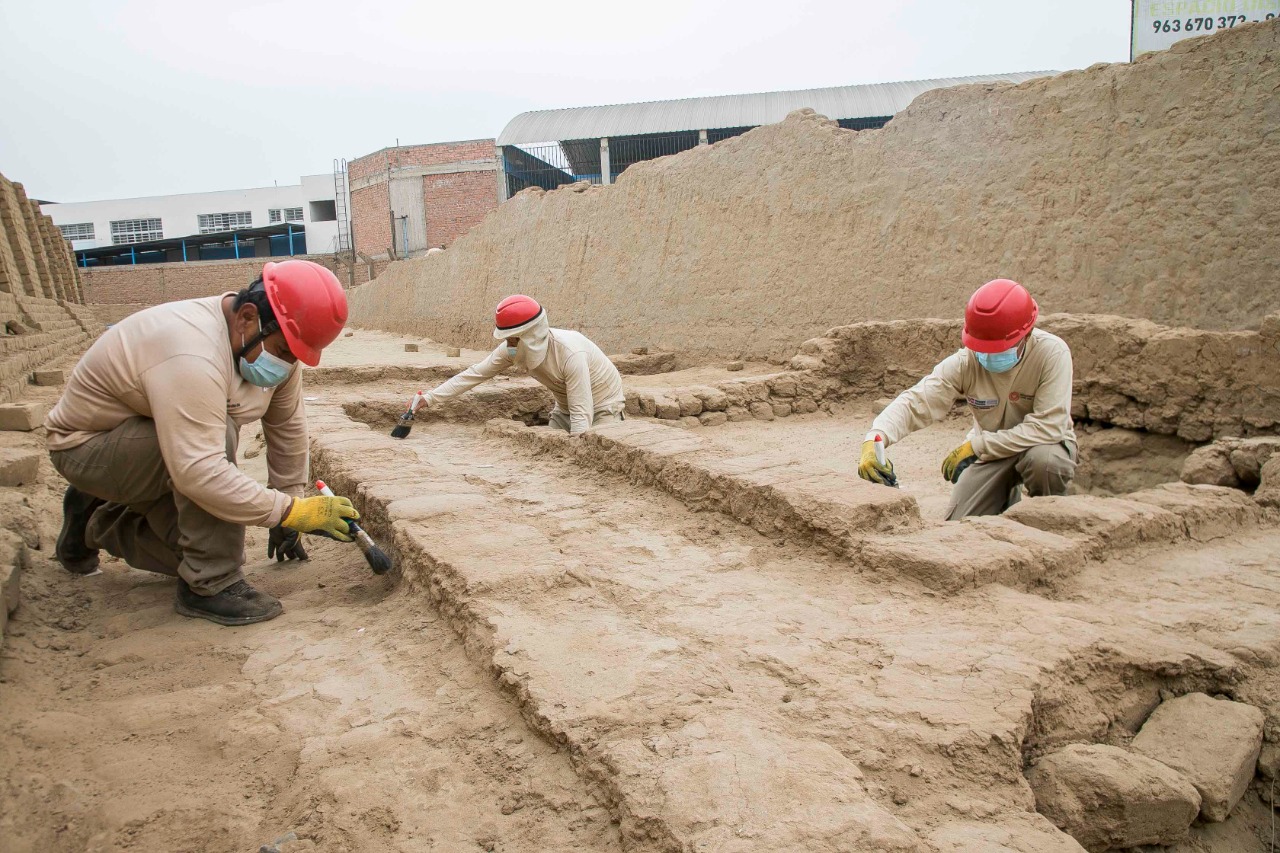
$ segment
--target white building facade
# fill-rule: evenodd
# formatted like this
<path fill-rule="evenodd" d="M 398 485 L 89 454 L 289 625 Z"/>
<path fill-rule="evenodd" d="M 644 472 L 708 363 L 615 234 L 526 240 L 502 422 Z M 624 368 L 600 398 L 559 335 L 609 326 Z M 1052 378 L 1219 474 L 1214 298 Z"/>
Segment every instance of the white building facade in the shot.
<path fill-rule="evenodd" d="M 329 253 L 337 250 L 339 230 L 334 174 L 301 176 L 299 184 L 274 187 L 73 203 L 45 203 L 40 206 L 71 242 L 73 250 L 142 243 L 155 240 L 180 238 L 288 223 L 299 224 L 305 232 L 306 251 L 310 253 Z"/>

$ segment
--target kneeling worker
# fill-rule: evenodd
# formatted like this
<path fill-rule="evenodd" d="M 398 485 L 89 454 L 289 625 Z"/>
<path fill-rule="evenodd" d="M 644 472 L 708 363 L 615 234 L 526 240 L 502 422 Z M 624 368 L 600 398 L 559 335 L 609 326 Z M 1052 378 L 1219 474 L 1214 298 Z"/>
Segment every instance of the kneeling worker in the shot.
<path fill-rule="evenodd" d="M 998 279 L 981 286 L 970 299 L 964 313 L 963 348 L 936 366 L 931 374 L 903 393 L 875 419 L 862 447 L 859 476 L 880 484 L 892 479 L 892 462 L 877 463 L 874 440 L 878 434 L 887 446 L 946 416 L 958 398 L 965 398 L 975 422 L 967 440 L 947 456 L 942 465 L 943 477 L 955 484 L 947 516 L 950 521 L 970 516 L 1000 514 L 1019 498 L 1018 486 L 1024 486 L 1031 496 L 1064 495 L 1074 475 L 1078 448 L 1071 418 L 1072 362 L 1068 345 L 1053 334 L 1034 328 L 1039 308 L 1025 288 L 1010 280 Z"/>
<path fill-rule="evenodd" d="M 433 390 L 423 393 L 415 408 L 423 404 L 430 406 L 457 397 L 514 365 L 522 368 L 552 393 L 555 402 L 549 425 L 578 435 L 595 425 L 623 420 L 625 402 L 620 373 L 597 345 L 578 332 L 549 327 L 546 313 L 534 299 L 523 295 L 513 295 L 503 300 L 496 308 L 494 337 L 502 342 L 486 359 L 450 379 Z"/>
<path fill-rule="evenodd" d="M 261 278 L 239 293 L 168 303 L 135 313 L 110 329 L 82 356 L 46 423 L 52 464 L 70 484 L 64 498 L 64 518 L 55 553 L 62 566 L 79 575 L 96 572 L 101 547 L 135 568 L 178 576 L 176 611 L 225 625 L 243 625 L 272 619 L 284 609 L 276 598 L 252 588 L 243 578 L 245 525 L 270 527 L 268 557 L 307 559 L 298 532 L 311 532 L 349 541 L 348 519 L 359 517 L 347 498 L 302 497 L 308 474 L 308 444 L 299 361 L 316 366 L 322 350 L 338 336 L 348 318 L 346 297 L 333 272 L 306 260 L 266 263 Z M 235 467 L 240 426 L 258 420 L 263 422 L 270 487 L 263 486 Z"/>

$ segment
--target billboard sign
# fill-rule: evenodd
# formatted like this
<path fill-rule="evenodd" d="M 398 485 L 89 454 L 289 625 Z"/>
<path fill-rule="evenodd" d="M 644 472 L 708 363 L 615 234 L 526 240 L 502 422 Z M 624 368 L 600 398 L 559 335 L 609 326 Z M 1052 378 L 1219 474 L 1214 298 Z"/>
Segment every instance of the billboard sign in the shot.
<path fill-rule="evenodd" d="M 1131 36 L 1131 61 L 1141 54 L 1167 49 L 1182 39 L 1210 34 L 1246 23 L 1273 19 L 1280 16 L 1280 0 L 1133 0 Z"/>

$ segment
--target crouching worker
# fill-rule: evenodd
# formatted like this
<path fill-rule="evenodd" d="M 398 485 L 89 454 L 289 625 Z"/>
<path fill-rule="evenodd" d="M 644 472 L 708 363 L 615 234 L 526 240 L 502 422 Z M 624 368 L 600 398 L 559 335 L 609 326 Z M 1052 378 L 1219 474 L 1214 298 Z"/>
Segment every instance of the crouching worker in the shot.
<path fill-rule="evenodd" d="M 885 482 L 892 474 L 892 462 L 877 463 L 874 445 L 877 433 L 887 446 L 946 416 L 957 398 L 966 399 L 975 423 L 966 441 L 947 456 L 942 465 L 942 476 L 954 484 L 947 518 L 954 521 L 968 516 L 1000 514 L 1019 499 L 1021 486 L 1032 496 L 1064 495 L 1076 468 L 1077 444 L 1071 417 L 1072 361 L 1068 345 L 1055 335 L 1034 328 L 1039 308 L 1025 288 L 1012 281 L 1001 279 L 986 283 L 973 294 L 965 310 L 963 348 L 936 366 L 931 374 L 897 397 L 874 421 L 863 445 L 858 475 L 873 482 Z"/>
<path fill-rule="evenodd" d="M 55 553 L 62 566 L 76 574 L 96 573 L 102 548 L 138 569 L 177 576 L 176 611 L 225 625 L 243 625 L 272 619 L 284 609 L 277 599 L 250 586 L 242 576 L 246 525 L 270 527 L 268 557 L 307 559 L 298 534 L 306 531 L 349 541 L 347 519 L 359 517 L 347 498 L 302 497 L 308 473 L 308 444 L 299 361 L 317 366 L 322 349 L 338 336 L 347 318 L 347 300 L 333 272 L 307 260 L 265 264 L 261 278 L 242 292 L 165 304 L 136 313 L 111 328 L 91 346 L 72 372 L 63 395 L 47 418 L 48 444 L 54 466 L 70 485 L 64 497 L 64 518 Z M 263 423 L 270 487 L 263 486 L 235 467 L 239 428 L 258 419 Z"/>
<path fill-rule="evenodd" d="M 416 406 L 430 406 L 457 397 L 514 365 L 523 369 L 553 394 L 555 404 L 549 418 L 551 426 L 576 434 L 584 432 L 594 425 L 622 421 L 625 402 L 620 373 L 615 366 L 593 342 L 578 332 L 549 327 L 546 313 L 534 299 L 523 295 L 513 295 L 503 300 L 496 308 L 494 337 L 502 342 L 486 359 L 424 394 Z"/>

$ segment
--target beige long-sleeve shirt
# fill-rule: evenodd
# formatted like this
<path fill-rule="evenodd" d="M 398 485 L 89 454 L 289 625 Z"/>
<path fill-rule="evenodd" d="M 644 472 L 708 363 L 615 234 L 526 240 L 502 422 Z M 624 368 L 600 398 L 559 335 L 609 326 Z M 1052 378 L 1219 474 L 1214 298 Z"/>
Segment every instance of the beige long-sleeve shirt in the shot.
<path fill-rule="evenodd" d="M 1071 417 L 1072 361 L 1069 348 L 1062 339 L 1036 328 L 1030 335 L 1023 357 L 1012 370 L 999 374 L 983 369 L 971 351 L 963 348 L 937 365 L 933 372 L 899 396 L 874 420 L 872 428 L 883 433 L 888 445 L 946 416 L 958 398 L 966 399 L 975 424 L 968 437 L 980 461 L 1007 458 L 1035 446 L 1076 440 Z"/>
<path fill-rule="evenodd" d="M 571 435 L 590 429 L 596 412 L 618 413 L 624 409 L 625 399 L 620 374 L 608 357 L 590 340 L 578 332 L 551 328 L 546 356 L 538 366 L 528 370 L 529 374 L 550 391 L 556 402 L 556 409 L 569 413 Z M 481 362 L 471 367 L 423 395 L 428 406 L 460 395 L 520 362 L 508 356 L 504 341 Z"/>
<path fill-rule="evenodd" d="M 243 380 L 234 361 L 221 296 L 163 304 L 137 313 L 109 329 L 93 344 L 73 370 L 62 396 L 46 419 L 50 451 L 72 449 L 136 416 L 154 419 L 161 452 L 175 489 L 223 520 L 248 526 L 273 526 L 279 523 L 294 496 L 302 496 L 308 473 L 308 439 L 302 395 L 302 368 L 296 364 L 285 382 L 274 388 L 261 388 Z M 261 419 L 266 443 L 269 488 L 261 485 L 226 459 L 227 419 L 241 426 Z"/>

